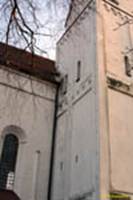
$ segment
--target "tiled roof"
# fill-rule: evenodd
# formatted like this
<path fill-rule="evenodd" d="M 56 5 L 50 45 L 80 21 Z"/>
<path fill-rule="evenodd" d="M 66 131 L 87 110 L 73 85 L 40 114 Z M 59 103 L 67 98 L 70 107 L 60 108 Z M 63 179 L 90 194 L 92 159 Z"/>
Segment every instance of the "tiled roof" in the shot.
<path fill-rule="evenodd" d="M 45 80 L 55 82 L 55 78 L 58 74 L 55 67 L 55 62 L 49 59 L 30 53 L 21 49 L 2 43 L 0 43 L 0 64 L 4 65 L 7 67 L 12 68 L 16 70 L 39 78 Z"/>
<path fill-rule="evenodd" d="M 0 200 L 20 200 L 20 198 L 12 191 L 4 190 L 0 190 Z"/>

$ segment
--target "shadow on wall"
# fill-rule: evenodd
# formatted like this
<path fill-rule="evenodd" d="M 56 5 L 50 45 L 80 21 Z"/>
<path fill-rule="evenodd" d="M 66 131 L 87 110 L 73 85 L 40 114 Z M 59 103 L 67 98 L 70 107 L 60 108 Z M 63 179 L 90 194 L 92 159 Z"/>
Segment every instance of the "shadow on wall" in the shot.
<path fill-rule="evenodd" d="M 0 200 L 21 200 L 13 191 L 5 190 L 0 190 Z"/>

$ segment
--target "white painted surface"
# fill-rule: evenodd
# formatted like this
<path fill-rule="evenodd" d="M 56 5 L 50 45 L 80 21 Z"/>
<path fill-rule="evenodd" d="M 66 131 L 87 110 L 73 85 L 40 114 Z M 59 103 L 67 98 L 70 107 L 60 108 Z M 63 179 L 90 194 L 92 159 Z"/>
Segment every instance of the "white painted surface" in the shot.
<path fill-rule="evenodd" d="M 58 120 L 57 134 L 56 147 L 56 157 L 54 173 L 53 200 L 62 200 L 75 199 L 81 197 L 86 197 L 86 199 L 97 199 L 99 192 L 97 175 L 98 177 L 98 158 L 97 151 L 98 149 L 97 132 L 96 105 L 96 75 L 95 71 L 96 67 L 96 35 L 95 12 L 91 9 L 87 8 L 79 18 L 59 42 L 57 46 L 57 65 L 62 73 L 63 74 L 68 74 L 68 92 L 63 97 L 60 93 Z M 76 83 L 77 75 L 77 64 L 80 59 L 81 63 L 81 80 Z M 64 168 L 60 171 L 60 162 L 64 162 Z M 94 4 L 90 5 L 94 8 Z"/>
<path fill-rule="evenodd" d="M 38 199 L 38 189 L 37 191 L 38 185 L 37 186 L 38 182 L 38 177 L 40 165 L 40 158 L 41 154 L 40 156 L 41 152 L 38 150 L 33 154 L 35 154 L 34 157 L 34 163 L 33 178 L 33 183 L 32 181 L 33 189 L 32 191 L 33 199 L 36 200 Z"/>
<path fill-rule="evenodd" d="M 19 149 L 17 158 L 17 162 L 15 176 L 15 183 L 14 188 L 15 192 L 19 195 L 22 200 L 33 200 L 33 185 L 35 186 L 34 189 L 38 196 L 38 200 L 42 200 L 46 199 L 47 193 L 48 182 L 49 174 L 49 169 L 51 146 L 52 135 L 53 127 L 54 105 L 55 95 L 56 89 L 54 85 L 44 81 L 39 81 L 33 77 L 32 79 L 28 76 L 24 76 L 21 74 L 17 74 L 12 71 L 8 72 L 4 68 L 0 70 L 0 137 L 1 151 L 5 135 L 11 132 L 18 136 L 19 140 Z M 36 150 L 40 150 L 41 154 L 41 158 L 35 158 L 35 154 Z M 34 163 L 39 161 L 39 170 L 35 171 L 35 165 L 38 165 L 38 163 Z"/>

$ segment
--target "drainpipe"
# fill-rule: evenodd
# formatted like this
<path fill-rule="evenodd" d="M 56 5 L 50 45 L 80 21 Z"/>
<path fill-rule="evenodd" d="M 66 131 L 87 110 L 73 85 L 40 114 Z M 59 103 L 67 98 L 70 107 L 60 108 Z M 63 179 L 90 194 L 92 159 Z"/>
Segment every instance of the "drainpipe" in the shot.
<path fill-rule="evenodd" d="M 50 163 L 49 176 L 48 189 L 47 200 L 52 200 L 52 194 L 53 180 L 54 164 L 55 158 L 56 142 L 56 137 L 57 121 L 57 117 L 58 107 L 58 103 L 59 91 L 60 85 L 58 82 L 57 86 L 55 100 L 54 116 L 53 125 L 52 141 L 51 148 Z"/>

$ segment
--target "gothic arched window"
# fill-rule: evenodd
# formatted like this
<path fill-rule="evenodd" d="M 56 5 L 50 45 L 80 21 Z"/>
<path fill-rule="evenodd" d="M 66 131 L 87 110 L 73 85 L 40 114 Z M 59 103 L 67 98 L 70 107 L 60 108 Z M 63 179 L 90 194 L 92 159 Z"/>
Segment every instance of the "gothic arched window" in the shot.
<path fill-rule="evenodd" d="M 12 172 L 14 173 L 15 171 L 16 162 L 18 149 L 19 142 L 17 137 L 16 136 L 12 134 L 9 134 L 5 136 L 2 152 L 0 162 L 0 188 L 5 189 L 6 189 L 7 180 L 8 176 L 9 173 Z"/>

